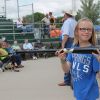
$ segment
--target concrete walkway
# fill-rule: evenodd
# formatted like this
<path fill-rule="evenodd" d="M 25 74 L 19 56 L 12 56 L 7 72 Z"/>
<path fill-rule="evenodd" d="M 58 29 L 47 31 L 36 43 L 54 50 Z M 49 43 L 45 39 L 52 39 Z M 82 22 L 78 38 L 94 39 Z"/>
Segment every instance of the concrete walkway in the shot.
<path fill-rule="evenodd" d="M 66 87 L 59 87 L 57 84 L 63 80 L 63 73 L 61 68 L 59 59 L 55 57 L 53 58 L 43 59 L 33 60 L 23 61 L 23 64 L 25 67 L 21 69 L 21 72 L 14 72 L 8 71 L 3 73 L 2 71 L 0 74 L 0 100 L 74 100 L 72 90 L 71 91 L 70 87 L 64 86 Z"/>

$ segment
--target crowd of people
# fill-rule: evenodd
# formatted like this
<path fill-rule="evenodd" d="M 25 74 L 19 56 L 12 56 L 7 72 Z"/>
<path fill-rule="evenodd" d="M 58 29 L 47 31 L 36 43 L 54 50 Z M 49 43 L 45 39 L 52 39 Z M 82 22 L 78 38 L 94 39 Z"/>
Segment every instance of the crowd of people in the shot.
<path fill-rule="evenodd" d="M 44 33 L 43 37 L 44 39 L 46 35 L 48 38 L 53 37 L 59 37 L 61 33 L 60 28 L 59 30 L 56 26 L 56 18 L 54 17 L 52 12 L 49 12 L 49 13 L 45 15 L 45 17 L 41 20 L 43 24 L 43 35 Z"/>
<path fill-rule="evenodd" d="M 43 50 L 47 48 L 51 48 L 51 45 L 47 44 L 49 45 L 44 44 L 39 40 L 36 41 L 38 42 L 32 42 L 32 43 L 28 41 L 30 40 L 26 39 L 25 38 L 24 42 L 19 44 L 17 40 L 15 40 L 14 39 L 13 44 L 9 44 L 4 36 L 1 40 L 0 38 L 0 70 L 4 71 L 3 70 L 3 68 L 2 68 L 5 63 L 9 63 L 10 61 L 11 69 L 12 69 L 17 72 L 18 71 L 20 70 L 16 69 L 17 68 L 23 67 L 22 63 L 21 65 L 22 60 L 24 60 L 31 59 L 36 60 L 40 57 L 45 57 L 45 58 L 49 56 L 50 56 L 50 52 L 49 54 L 45 53 L 38 53 L 34 52 L 36 53 L 28 52 L 28 53 L 23 51 L 25 51 L 37 50 L 41 49 L 42 50 L 43 48 Z M 16 53 L 20 51 L 22 51 L 24 52 L 20 53 Z"/>
<path fill-rule="evenodd" d="M 15 68 L 20 68 L 24 67 L 21 63 L 21 58 L 20 54 L 17 54 L 14 50 L 12 46 L 8 43 L 6 43 L 8 42 L 4 40 L 0 40 L 0 67 L 1 71 L 5 71 L 4 70 L 6 67 L 6 65 L 4 69 L 3 65 L 6 63 L 10 63 L 9 62 L 11 63 L 10 66 L 11 64 L 10 69 L 16 72 L 19 72 L 19 70 Z M 16 50 L 20 49 L 21 48 L 16 48 Z"/>
<path fill-rule="evenodd" d="M 19 72 L 19 70 L 15 68 L 20 68 L 25 67 L 21 64 L 22 60 L 22 56 L 24 60 L 27 58 L 28 55 L 29 57 L 30 58 L 34 60 L 36 60 L 38 57 L 37 53 L 24 53 L 24 52 L 21 54 L 16 52 L 19 51 L 23 51 L 21 50 L 25 51 L 23 50 L 28 51 L 35 49 L 41 49 L 42 45 L 41 44 L 41 48 L 38 44 L 36 48 L 36 45 L 34 45 L 27 40 L 29 39 L 25 39 L 23 44 L 22 45 L 18 44 L 17 40 L 14 40 L 13 44 L 11 45 L 7 42 L 6 38 L 3 37 L 0 41 L 0 69 L 2 72 L 4 68 L 2 68 L 5 63 L 9 63 L 10 62 L 11 67 L 10 68 L 17 72 Z"/>
<path fill-rule="evenodd" d="M 20 19 L 19 17 L 16 23 L 16 26 L 19 31 L 19 32 L 24 33 L 31 32 L 35 32 L 35 34 L 37 34 L 39 30 L 40 33 L 40 29 L 41 31 L 41 38 L 46 38 L 55 37 L 59 37 L 61 33 L 60 29 L 56 27 L 56 18 L 54 17 L 52 12 L 48 12 L 50 13 L 45 14 L 44 18 L 40 21 L 43 22 L 41 24 L 41 28 L 42 29 L 36 28 L 35 29 L 35 25 L 33 28 L 33 25 L 29 23 L 30 24 L 26 23 L 23 23 L 23 18 L 21 21 L 21 17 Z"/>

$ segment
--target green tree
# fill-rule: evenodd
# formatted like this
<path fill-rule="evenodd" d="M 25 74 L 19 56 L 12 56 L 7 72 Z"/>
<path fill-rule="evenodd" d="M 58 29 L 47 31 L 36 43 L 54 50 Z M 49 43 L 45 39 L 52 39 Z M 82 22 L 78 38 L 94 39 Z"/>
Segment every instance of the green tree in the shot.
<path fill-rule="evenodd" d="M 37 12 L 35 13 L 34 14 L 34 21 L 36 22 L 40 22 L 45 15 L 43 13 Z"/>
<path fill-rule="evenodd" d="M 78 10 L 78 15 L 81 15 L 81 19 L 83 17 L 87 17 L 91 19 L 95 25 L 96 23 L 97 25 L 97 19 L 99 18 L 100 12 L 100 0 L 96 3 L 94 3 L 94 0 L 81 0 L 82 6 L 81 5 L 81 10 Z"/>
<path fill-rule="evenodd" d="M 81 17 L 80 11 L 78 9 L 77 15 L 75 17 L 76 20 L 78 21 Z"/>
<path fill-rule="evenodd" d="M 62 18 L 64 17 L 57 17 L 56 20 L 56 24 L 57 22 L 56 26 L 57 28 L 61 28 L 62 24 Z"/>
<path fill-rule="evenodd" d="M 34 14 L 34 22 L 40 22 L 41 20 L 45 15 L 43 13 L 37 12 L 35 13 Z M 25 16 L 23 18 L 23 23 L 33 23 L 33 14 Z"/>

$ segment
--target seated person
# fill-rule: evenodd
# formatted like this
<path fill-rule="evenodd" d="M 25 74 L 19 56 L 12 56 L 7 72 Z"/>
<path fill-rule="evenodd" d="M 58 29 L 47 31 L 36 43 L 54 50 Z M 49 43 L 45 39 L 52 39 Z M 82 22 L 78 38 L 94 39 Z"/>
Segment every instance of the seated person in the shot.
<path fill-rule="evenodd" d="M 17 27 L 17 30 L 18 28 L 20 32 L 26 32 L 26 28 L 23 24 L 20 18 L 19 17 L 16 23 Z"/>
<path fill-rule="evenodd" d="M 0 71 L 3 71 L 4 67 L 3 69 L 3 64 L 8 62 L 10 59 L 8 55 L 8 52 L 4 49 L 2 47 L 2 42 L 0 40 Z"/>
<path fill-rule="evenodd" d="M 16 51 L 21 50 L 21 48 L 18 44 L 17 40 L 14 40 L 14 42 L 12 46 L 11 47 Z"/>
<path fill-rule="evenodd" d="M 10 47 L 6 48 L 8 52 L 12 54 L 11 59 L 12 65 L 16 68 L 20 68 L 24 67 L 21 63 L 21 58 L 20 54 L 16 53 L 13 48 L 9 46 Z M 17 66 L 15 66 L 16 63 Z"/>
<path fill-rule="evenodd" d="M 16 54 L 16 53 L 7 42 L 3 41 L 2 42 L 1 48 L 5 49 L 9 54 L 13 54 L 10 56 L 10 60 L 14 71 L 18 72 L 20 70 L 16 70 L 16 68 L 18 68 L 25 67 L 21 65 L 21 58 L 19 54 Z M 4 44 L 3 46 L 4 42 L 8 44 L 6 47 Z M 14 65 L 17 64 L 17 66 Z"/>
<path fill-rule="evenodd" d="M 30 50 L 34 49 L 32 44 L 30 43 L 29 43 L 28 39 L 25 39 L 23 46 L 23 50 Z M 29 53 L 30 57 L 34 59 L 35 55 L 33 53 Z M 36 56 L 36 58 L 37 58 L 37 57 Z"/>
<path fill-rule="evenodd" d="M 30 43 L 29 43 L 28 39 L 25 39 L 23 46 L 23 49 L 26 50 L 32 50 L 33 48 L 32 44 Z"/>
<path fill-rule="evenodd" d="M 46 48 L 42 46 L 44 46 L 42 42 L 40 42 L 42 41 L 38 39 L 37 42 L 34 43 L 34 49 L 37 50 L 41 49 L 45 49 Z M 39 56 L 43 55 L 42 51 L 41 53 L 35 53 L 36 56 L 41 57 Z"/>

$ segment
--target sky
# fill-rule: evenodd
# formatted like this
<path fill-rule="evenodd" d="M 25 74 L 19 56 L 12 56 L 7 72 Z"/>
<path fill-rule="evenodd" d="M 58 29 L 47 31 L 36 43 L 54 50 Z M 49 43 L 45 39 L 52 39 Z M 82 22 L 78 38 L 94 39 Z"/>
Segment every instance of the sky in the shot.
<path fill-rule="evenodd" d="M 56 16 L 60 16 L 62 15 L 62 11 L 65 10 L 69 10 L 73 8 L 77 11 L 79 9 L 80 9 L 81 2 L 79 1 L 81 0 L 18 0 L 19 4 L 19 16 L 21 19 L 23 15 L 24 16 L 27 15 L 32 14 L 32 4 L 33 2 L 33 6 L 34 12 L 40 12 L 45 14 L 51 11 L 56 18 Z M 17 4 L 17 0 L 6 0 L 6 8 L 7 10 L 6 9 L 7 14 L 7 18 L 17 19 L 18 17 Z M 0 0 L 0 15 L 4 15 L 5 8 L 5 4 L 4 2 L 5 0 Z M 72 1 L 76 3 L 75 4 L 72 8 Z M 28 6 L 23 6 L 23 5 L 27 5 Z"/>

